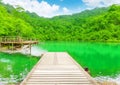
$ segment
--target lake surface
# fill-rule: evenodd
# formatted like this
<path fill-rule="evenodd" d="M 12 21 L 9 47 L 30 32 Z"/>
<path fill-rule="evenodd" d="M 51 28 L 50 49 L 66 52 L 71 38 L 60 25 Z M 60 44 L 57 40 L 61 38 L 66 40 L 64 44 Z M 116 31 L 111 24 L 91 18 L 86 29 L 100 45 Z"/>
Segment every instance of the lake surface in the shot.
<path fill-rule="evenodd" d="M 46 43 L 42 43 L 38 46 L 41 48 L 50 51 L 59 52 L 63 52 L 63 51 L 67 52 L 84 68 L 86 67 L 89 68 L 90 72 L 90 73 L 93 77 L 104 76 L 108 76 L 115 77 L 120 74 L 120 44 L 110 43 L 93 43 L 77 42 L 44 42 Z"/>
<path fill-rule="evenodd" d="M 27 74 L 37 62 L 39 59 L 39 58 L 34 57 L 21 54 L 17 53 L 15 54 L 1 53 L 0 54 L 0 82 L 4 83 L 14 83 L 19 82 L 24 79 L 24 78 Z M 0 83 L 1 85 L 5 85 L 3 84 L 2 84 Z"/>
<path fill-rule="evenodd" d="M 37 47 L 37 51 L 43 52 L 43 53 L 47 51 L 53 52 L 51 51 L 58 52 L 62 52 L 64 51 L 69 53 L 84 69 L 86 67 L 89 68 L 91 76 L 92 76 L 100 80 L 100 78 L 102 79 L 107 78 L 107 79 L 111 77 L 112 78 L 116 78 L 116 81 L 119 81 L 120 79 L 120 44 L 110 43 L 95 43 L 77 42 L 42 42 L 44 43 L 40 43 Z M 40 58 L 34 57 L 32 57 L 25 55 L 17 53 L 16 54 L 0 53 L 0 83 L 1 81 L 6 82 L 18 82 L 22 80 L 37 62 L 39 59 Z M 35 49 L 31 50 L 36 54 L 38 53 Z M 38 48 L 42 49 L 42 51 L 38 49 Z"/>

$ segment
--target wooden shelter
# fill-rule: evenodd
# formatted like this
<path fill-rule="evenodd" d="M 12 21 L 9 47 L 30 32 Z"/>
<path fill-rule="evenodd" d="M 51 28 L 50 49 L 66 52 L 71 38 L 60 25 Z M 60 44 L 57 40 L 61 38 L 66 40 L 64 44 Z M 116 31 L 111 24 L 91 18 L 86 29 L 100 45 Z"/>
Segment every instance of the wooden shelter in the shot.
<path fill-rule="evenodd" d="M 12 51 L 21 49 L 23 46 L 27 45 L 27 49 L 28 48 L 30 49 L 30 53 L 31 55 L 31 46 L 35 44 L 38 44 L 38 40 L 31 38 L 20 37 L 20 36 L 15 37 L 11 36 L 13 37 L 3 36 L 5 37 L 0 37 L 0 51 L 4 51 L 8 50 Z"/>

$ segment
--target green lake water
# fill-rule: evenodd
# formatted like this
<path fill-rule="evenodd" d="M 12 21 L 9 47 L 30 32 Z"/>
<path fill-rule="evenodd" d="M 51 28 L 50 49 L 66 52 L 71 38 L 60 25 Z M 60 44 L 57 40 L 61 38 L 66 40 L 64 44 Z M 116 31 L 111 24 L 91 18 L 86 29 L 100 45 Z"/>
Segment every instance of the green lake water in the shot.
<path fill-rule="evenodd" d="M 13 82 L 19 82 L 23 79 L 36 63 L 39 59 L 40 58 L 32 57 L 33 56 L 28 56 L 21 54 L 17 53 L 15 54 L 1 53 L 0 54 L 0 83 L 1 81 L 4 82 L 10 83 Z"/>
<path fill-rule="evenodd" d="M 93 43 L 77 42 L 45 42 L 47 43 L 42 43 L 38 46 L 41 48 L 41 46 L 44 50 L 45 49 L 49 51 L 62 52 L 64 51 L 69 53 L 84 69 L 85 67 L 89 68 L 90 72 L 90 73 L 93 77 L 102 76 L 109 76 L 114 77 L 118 75 L 119 73 L 120 75 L 120 44 L 111 43 L 107 44 L 109 43 Z"/>
<path fill-rule="evenodd" d="M 120 74 L 120 44 L 110 43 L 94 43 L 76 42 L 46 42 L 44 43 L 40 43 L 37 47 L 37 51 L 39 47 L 41 49 L 43 49 L 39 51 L 41 52 L 43 50 L 53 52 L 67 52 L 84 68 L 86 67 L 89 68 L 91 76 L 95 77 L 104 76 L 109 76 L 114 78 Z M 0 53 L 0 81 L 11 82 L 18 82 L 22 80 L 32 68 L 37 62 L 40 59 L 36 57 L 33 57 L 17 53 L 16 54 Z M 33 51 L 35 51 L 34 49 Z"/>

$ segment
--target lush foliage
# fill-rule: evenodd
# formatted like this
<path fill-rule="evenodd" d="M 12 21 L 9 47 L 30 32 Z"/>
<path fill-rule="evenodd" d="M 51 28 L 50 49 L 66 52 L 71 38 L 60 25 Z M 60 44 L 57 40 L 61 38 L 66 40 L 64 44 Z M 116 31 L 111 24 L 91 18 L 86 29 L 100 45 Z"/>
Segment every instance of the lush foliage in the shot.
<path fill-rule="evenodd" d="M 0 4 L 0 36 L 8 36 L 6 35 L 11 36 L 18 36 L 16 35 L 28 36 L 32 35 L 32 29 L 33 31 L 32 26 L 28 25 L 30 24 L 21 19 L 10 14 L 6 8 Z"/>
<path fill-rule="evenodd" d="M 51 18 L 46 18 L 40 17 L 34 13 L 26 12 L 22 8 L 18 6 L 16 9 L 9 5 L 6 5 L 1 3 L 0 6 L 0 36 L 18 36 L 35 37 L 43 41 L 45 40 L 70 41 L 70 40 L 75 41 L 115 41 L 120 39 L 120 35 L 119 37 L 120 31 L 120 6 L 118 5 L 113 5 L 109 7 L 105 8 L 96 8 L 92 10 L 86 10 L 80 13 L 69 15 L 58 16 Z"/>

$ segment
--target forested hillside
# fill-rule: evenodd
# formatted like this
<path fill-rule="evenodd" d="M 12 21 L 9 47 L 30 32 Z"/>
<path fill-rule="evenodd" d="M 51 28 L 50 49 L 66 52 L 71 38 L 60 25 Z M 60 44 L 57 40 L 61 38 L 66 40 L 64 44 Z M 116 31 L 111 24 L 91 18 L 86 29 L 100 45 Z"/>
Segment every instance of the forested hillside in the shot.
<path fill-rule="evenodd" d="M 96 8 L 92 10 L 86 10 L 80 13 L 69 15 L 58 16 L 51 18 L 46 18 L 40 17 L 36 14 L 35 13 L 25 12 L 22 8 L 18 6 L 16 9 L 9 5 L 6 5 L 2 3 L 0 3 L 0 36 L 20 36 L 31 37 L 35 37 L 41 40 L 42 41 L 48 40 L 67 41 L 92 41 L 90 40 L 99 41 L 113 41 L 120 40 L 120 35 L 119 37 L 120 31 L 120 5 L 113 5 L 109 7 L 105 8 Z"/>
<path fill-rule="evenodd" d="M 10 14 L 6 8 L 1 4 L 0 5 L 0 36 L 15 36 L 20 35 L 25 36 L 29 36 L 33 34 L 32 32 L 33 30 L 32 26 L 28 23 L 20 18 L 14 16 Z"/>

